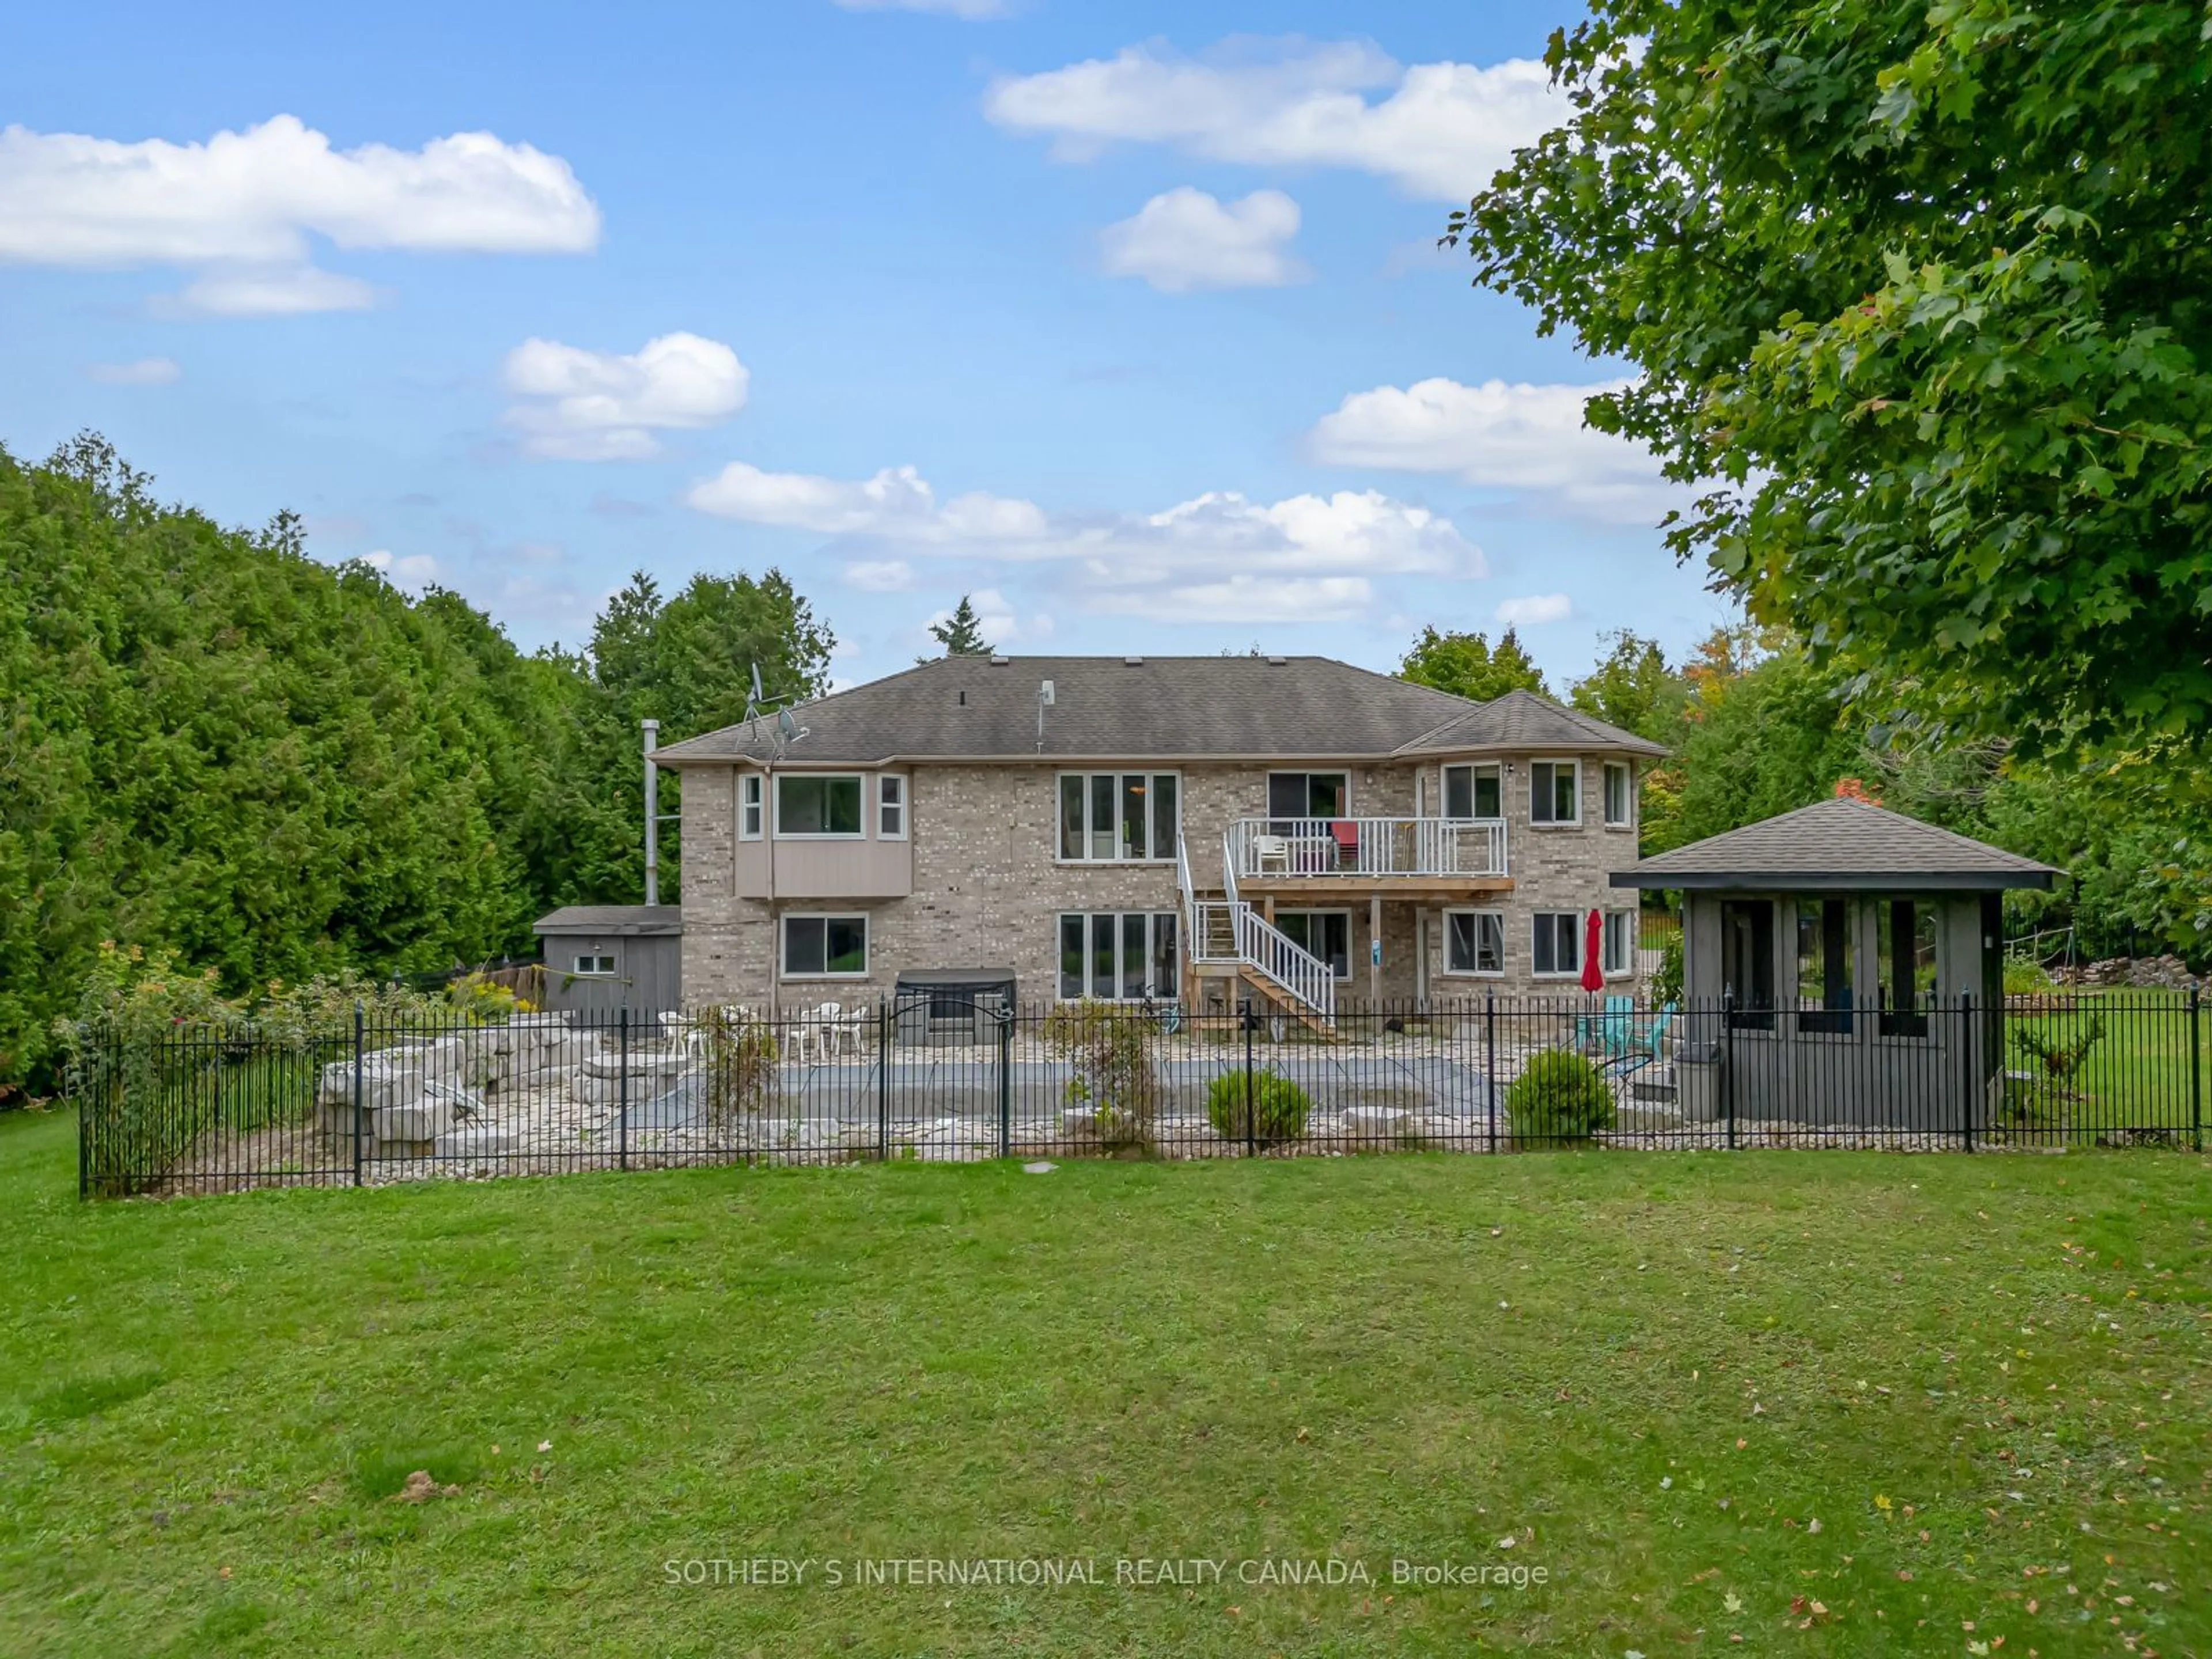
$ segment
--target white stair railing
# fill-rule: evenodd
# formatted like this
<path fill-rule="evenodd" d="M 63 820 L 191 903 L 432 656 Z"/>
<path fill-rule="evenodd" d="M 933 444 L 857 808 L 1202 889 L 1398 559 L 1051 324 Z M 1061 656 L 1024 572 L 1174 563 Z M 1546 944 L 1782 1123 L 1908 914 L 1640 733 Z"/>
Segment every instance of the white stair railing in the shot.
<path fill-rule="evenodd" d="M 1179 835 L 1177 841 L 1178 881 L 1183 896 L 1189 955 L 1194 963 L 1230 963 L 1255 971 L 1308 1014 L 1327 1024 L 1334 1021 L 1334 977 L 1329 967 L 1266 921 L 1252 905 L 1237 898 L 1235 870 L 1224 836 L 1224 900 L 1198 901 L 1190 874 L 1187 847 Z"/>

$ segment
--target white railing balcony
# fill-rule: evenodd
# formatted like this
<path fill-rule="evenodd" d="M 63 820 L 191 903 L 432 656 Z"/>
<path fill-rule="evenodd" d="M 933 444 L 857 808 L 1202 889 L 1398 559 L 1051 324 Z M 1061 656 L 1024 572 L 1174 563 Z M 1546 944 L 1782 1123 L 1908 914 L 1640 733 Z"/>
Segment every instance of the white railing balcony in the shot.
<path fill-rule="evenodd" d="M 1304 878 L 1503 878 L 1509 874 L 1505 825 L 1502 820 L 1430 817 L 1238 819 L 1224 831 L 1224 860 L 1233 878 L 1257 884 Z"/>

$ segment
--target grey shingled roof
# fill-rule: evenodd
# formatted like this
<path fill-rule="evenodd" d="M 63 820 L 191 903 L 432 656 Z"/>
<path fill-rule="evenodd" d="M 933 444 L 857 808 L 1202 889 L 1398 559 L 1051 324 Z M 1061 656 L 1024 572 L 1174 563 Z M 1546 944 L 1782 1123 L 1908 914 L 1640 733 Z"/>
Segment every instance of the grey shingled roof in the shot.
<path fill-rule="evenodd" d="M 625 936 L 645 936 L 682 933 L 682 908 L 673 905 L 580 905 L 561 908 L 540 918 L 533 926 L 537 933 L 592 933 Z"/>
<path fill-rule="evenodd" d="M 1609 749 L 1653 757 L 1666 755 L 1666 748 L 1526 690 L 1516 690 L 1488 702 L 1471 705 L 1460 717 L 1403 747 L 1407 752 L 1450 750 L 1540 751 L 1550 748 L 1569 750 Z"/>
<path fill-rule="evenodd" d="M 872 763 L 915 759 L 1224 758 L 1353 759 L 1505 745 L 1503 738 L 1472 737 L 1468 744 L 1434 739 L 1495 708 L 1326 658 L 1024 656 L 943 658 L 793 709 L 793 718 L 809 732 L 788 754 L 792 765 Z M 1510 716 L 1522 728 L 1544 723 L 1518 699 L 1564 720 L 1522 745 L 1661 754 L 1658 746 L 1519 692 Z M 668 766 L 763 757 L 767 748 L 740 724 L 661 748 L 655 757 Z M 1045 713 L 1042 750 L 1037 740 L 1038 689 L 1042 680 L 1054 681 L 1056 703 Z"/>
<path fill-rule="evenodd" d="M 2048 888 L 2060 870 L 1854 798 L 1836 797 L 1647 859 L 1610 878 L 1614 886 L 1649 888 L 1774 887 L 1798 890 L 1864 890 L 1884 888 L 1982 890 L 2024 887 Z"/>

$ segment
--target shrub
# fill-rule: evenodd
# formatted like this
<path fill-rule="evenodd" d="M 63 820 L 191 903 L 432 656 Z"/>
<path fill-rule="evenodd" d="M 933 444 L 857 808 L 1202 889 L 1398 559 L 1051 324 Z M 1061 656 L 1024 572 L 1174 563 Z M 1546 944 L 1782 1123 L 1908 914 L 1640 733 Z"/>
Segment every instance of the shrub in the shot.
<path fill-rule="evenodd" d="M 2008 996 L 2033 995 L 2049 993 L 2056 988 L 2051 975 L 2038 963 L 2030 957 L 2008 956 L 2003 963 L 2002 991 Z"/>
<path fill-rule="evenodd" d="M 1683 991 L 1684 951 L 1682 932 L 1678 928 L 1668 935 L 1662 949 L 1661 962 L 1652 979 L 1652 994 L 1656 1002 L 1680 1005 Z"/>
<path fill-rule="evenodd" d="M 1249 1139 L 1258 1146 L 1269 1147 L 1303 1137 L 1314 1104 L 1310 1095 L 1297 1083 L 1271 1070 L 1249 1073 L 1249 1132 L 1247 1075 L 1243 1071 L 1227 1072 L 1216 1076 L 1208 1086 L 1206 1106 L 1210 1124 L 1223 1138 L 1242 1143 Z"/>
<path fill-rule="evenodd" d="M 738 1113 L 758 1109 L 767 1099 L 774 1080 L 777 1050 L 774 1035 L 768 1024 L 742 1007 L 719 1006 L 704 1008 L 693 1018 L 692 1030 L 700 1040 L 704 1080 L 706 1115 L 709 1121 L 720 1123 Z"/>
<path fill-rule="evenodd" d="M 1044 1036 L 1054 1050 L 1072 1060 L 1075 1074 L 1067 1084 L 1065 1097 L 1070 1106 L 1090 1112 L 1093 1132 L 1105 1150 L 1149 1154 L 1156 1147 L 1155 1132 L 1162 1091 L 1153 1066 L 1151 1044 L 1158 1028 L 1142 1009 L 1094 999 L 1055 1006 L 1045 1022 Z"/>
<path fill-rule="evenodd" d="M 1583 1056 L 1566 1049 L 1549 1049 L 1535 1054 L 1508 1089 L 1505 1103 L 1509 1122 L 1516 1139 L 1584 1139 L 1613 1125 L 1615 1103 L 1611 1087 L 1600 1070 Z"/>

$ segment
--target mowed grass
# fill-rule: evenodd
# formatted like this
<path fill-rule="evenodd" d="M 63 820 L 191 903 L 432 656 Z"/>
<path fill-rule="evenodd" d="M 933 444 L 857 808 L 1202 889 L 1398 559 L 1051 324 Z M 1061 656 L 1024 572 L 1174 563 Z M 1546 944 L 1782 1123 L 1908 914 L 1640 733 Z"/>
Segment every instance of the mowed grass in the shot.
<path fill-rule="evenodd" d="M 2202 1654 L 2211 1650 L 2212 1167 L 2176 1152 L 1927 1157 L 1816 1153 L 1424 1157 L 1141 1164 L 732 1170 L 79 1206 L 65 1118 L 0 1121 L 0 1200 L 10 1251 L 0 1294 L 0 1653 L 434 1655 L 1808 1653 Z M 1100 1585 L 855 1586 L 861 1559 L 1087 1560 Z M 668 1563 L 814 1559 L 804 1587 L 672 1583 Z M 1529 1570 L 1523 1585 L 1394 1585 L 1391 1561 Z M 1121 1559 L 1220 1561 L 1221 1582 L 1146 1587 L 1114 1583 Z M 1256 1583 L 1246 1562 L 1357 1562 L 1369 1583 Z M 417 1469 L 451 1495 L 392 1501 Z"/>
<path fill-rule="evenodd" d="M 2212 1089 L 2212 1008 L 2192 1013 L 2186 992 L 2125 988 L 2055 992 L 2047 998 L 2016 1000 L 2008 1014 L 2006 1066 L 2026 1080 L 2014 1085 L 2014 1098 L 2029 1109 L 2033 1121 L 2049 1127 L 2069 1127 L 2085 1139 L 2102 1128 L 2166 1127 L 2195 1139 L 2203 1133 L 2203 1099 Z M 2101 1034 L 2089 1048 L 2078 1075 L 2063 1086 L 2053 1083 L 2016 1038 L 2026 1031 L 2061 1047 L 2079 1041 L 2100 1025 Z"/>

